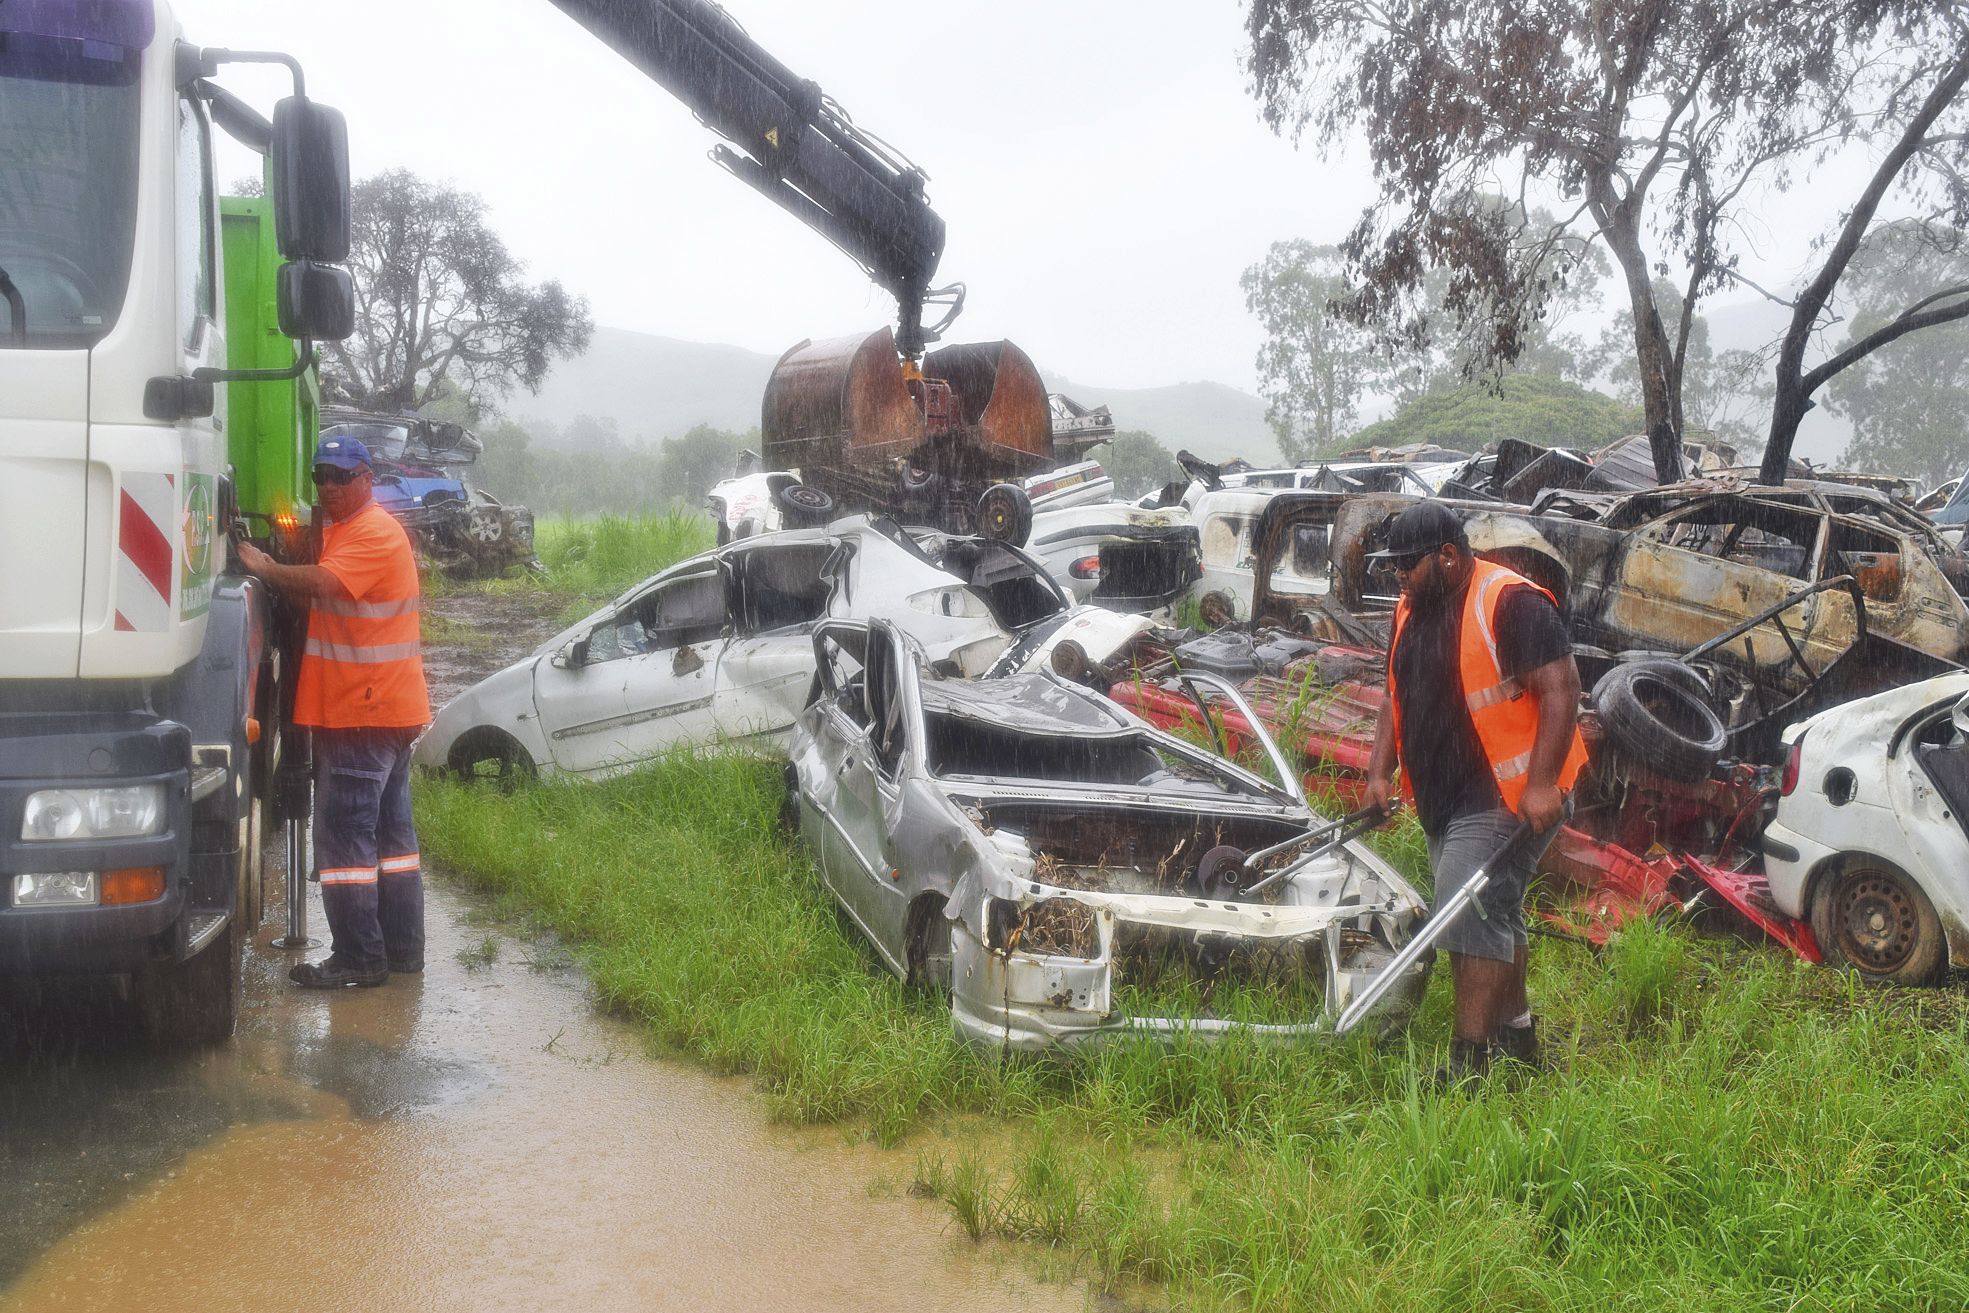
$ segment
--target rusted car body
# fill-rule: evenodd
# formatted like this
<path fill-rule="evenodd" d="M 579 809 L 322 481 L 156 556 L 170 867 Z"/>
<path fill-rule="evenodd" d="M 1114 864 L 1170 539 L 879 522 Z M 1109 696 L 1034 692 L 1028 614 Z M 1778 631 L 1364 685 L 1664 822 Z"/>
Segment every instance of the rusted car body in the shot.
<path fill-rule="evenodd" d="M 929 678 L 914 644 L 892 624 L 826 623 L 814 635 L 819 681 L 796 727 L 787 780 L 802 831 L 840 904 L 897 976 L 949 985 L 954 1023 L 964 1039 L 991 1049 L 1027 1050 L 1084 1045 L 1123 1036 L 1231 1035 L 1295 1041 L 1324 1033 L 1345 1002 L 1407 942 L 1423 901 L 1392 868 L 1357 843 L 1307 855 L 1294 874 L 1252 900 L 1202 896 L 1198 867 L 1209 850 L 1228 844 L 1252 854 L 1309 832 L 1317 820 L 1300 796 L 1132 717 L 1098 694 L 1046 672 L 981 681 Z M 1288 1015 L 1220 1014 L 1200 1005 L 1221 978 L 1276 985 Z M 1427 983 L 1423 965 L 1396 982 L 1400 999 L 1412 1007 Z M 1172 995 L 1190 1003 L 1162 1013 Z"/>
<path fill-rule="evenodd" d="M 1029 357 L 1012 342 L 954 344 L 928 352 L 917 375 L 904 370 L 889 328 L 868 335 L 802 342 L 783 354 L 766 383 L 762 414 L 763 455 L 769 471 L 798 471 L 803 482 L 830 495 L 838 512 L 871 511 L 956 532 L 972 532 L 976 498 L 988 487 L 1041 472 L 1054 464 L 1050 404 L 1044 383 Z"/>
<path fill-rule="evenodd" d="M 1923 676 L 1969 655 L 1969 562 L 1917 514 L 1866 488 L 1798 482 L 1779 487 L 1703 482 L 1610 498 L 1570 494 L 1534 510 L 1455 502 L 1475 550 L 1528 575 L 1557 594 L 1586 656 L 1639 650 L 1684 653 L 1725 638 L 1705 656 L 1741 675 L 1744 696 L 1795 694 L 1815 682 L 1864 639 L 1906 658 L 1890 672 L 1896 679 Z M 1331 595 L 1356 613 L 1391 609 L 1398 589 L 1391 572 L 1370 566 L 1367 556 L 1382 545 L 1387 525 L 1413 498 L 1391 495 L 1355 497 L 1336 511 L 1320 500 L 1301 503 L 1290 493 L 1280 495 L 1261 526 L 1253 610 L 1283 618 L 1308 608 L 1304 595 L 1279 589 L 1271 580 L 1303 524 L 1330 525 Z M 1770 617 L 1739 633 L 1745 621 L 1766 613 Z M 1820 587 L 1849 577 L 1854 587 Z"/>

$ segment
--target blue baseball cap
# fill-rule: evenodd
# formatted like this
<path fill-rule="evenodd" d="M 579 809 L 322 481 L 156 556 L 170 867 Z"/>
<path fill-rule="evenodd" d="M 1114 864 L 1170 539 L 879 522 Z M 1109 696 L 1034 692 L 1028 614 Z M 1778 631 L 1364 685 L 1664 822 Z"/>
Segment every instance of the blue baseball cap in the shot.
<path fill-rule="evenodd" d="M 353 470 L 372 467 L 372 458 L 369 450 L 363 442 L 353 437 L 340 436 L 322 440 L 316 448 L 312 464 L 316 466 L 327 465 L 346 470 Z"/>

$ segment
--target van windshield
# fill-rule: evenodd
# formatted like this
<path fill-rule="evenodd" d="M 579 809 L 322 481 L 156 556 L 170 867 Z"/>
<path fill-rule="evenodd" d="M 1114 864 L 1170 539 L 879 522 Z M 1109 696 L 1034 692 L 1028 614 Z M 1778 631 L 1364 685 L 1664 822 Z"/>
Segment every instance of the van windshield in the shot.
<path fill-rule="evenodd" d="M 0 349 L 91 347 L 115 325 L 127 288 L 133 248 L 138 156 L 138 51 L 105 42 L 0 31 L 0 237 Z"/>

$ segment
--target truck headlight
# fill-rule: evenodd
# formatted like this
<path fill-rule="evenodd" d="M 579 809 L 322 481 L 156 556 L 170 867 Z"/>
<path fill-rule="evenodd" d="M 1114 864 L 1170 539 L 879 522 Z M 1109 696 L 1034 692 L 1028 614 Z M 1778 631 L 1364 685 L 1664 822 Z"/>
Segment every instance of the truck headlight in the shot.
<path fill-rule="evenodd" d="M 96 872 L 51 872 L 16 875 L 13 879 L 13 905 L 19 907 L 54 906 L 94 906 L 98 900 L 97 877 Z"/>
<path fill-rule="evenodd" d="M 132 786 L 43 790 L 30 795 L 25 806 L 21 836 L 24 841 L 48 841 L 131 837 L 159 833 L 165 822 L 164 789 L 158 784 Z"/>

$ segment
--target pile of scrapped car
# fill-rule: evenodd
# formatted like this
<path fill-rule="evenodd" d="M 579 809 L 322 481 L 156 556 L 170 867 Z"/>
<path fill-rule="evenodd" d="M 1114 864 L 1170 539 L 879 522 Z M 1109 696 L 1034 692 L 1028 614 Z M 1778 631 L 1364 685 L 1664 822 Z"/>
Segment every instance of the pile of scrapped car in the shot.
<path fill-rule="evenodd" d="M 422 567 L 464 580 L 496 575 L 513 566 L 536 567 L 533 512 L 523 506 L 505 504 L 470 477 L 483 447 L 478 435 L 460 425 L 408 415 L 392 416 L 332 407 L 322 409 L 322 437 L 358 437 L 371 450 L 375 471 L 374 498 L 409 533 Z"/>
<path fill-rule="evenodd" d="M 466 775 L 607 774 L 676 748 L 736 743 L 786 758 L 788 810 L 839 902 L 898 976 L 947 985 L 958 1030 L 980 1044 L 1029 1049 L 1133 1033 L 1319 1035 L 1418 930 L 1424 903 L 1398 874 L 1355 840 L 1334 841 L 1319 813 L 1357 798 L 1380 703 L 1395 582 L 1369 563 L 1395 514 L 1420 496 L 1439 497 L 1464 520 L 1474 549 L 1541 582 L 1562 600 L 1589 695 L 1583 718 L 1592 758 L 1570 824 L 1549 851 L 1543 916 L 1555 932 L 1599 940 L 1629 917 L 1705 909 L 1878 980 L 1918 984 L 1969 958 L 1969 561 L 1929 519 L 1886 490 L 1822 477 L 1753 485 L 1716 449 L 1689 450 L 1702 479 L 1655 488 L 1627 443 L 1589 456 L 1518 451 L 1382 453 L 1298 470 L 1219 469 L 1185 457 L 1186 481 L 1127 503 L 1092 461 L 1029 478 L 971 534 L 913 527 L 867 513 L 794 528 L 831 511 L 787 473 L 745 475 L 714 492 L 722 545 L 649 579 L 445 706 L 416 750 L 420 765 Z M 1393 994 L 1412 1004 L 1426 984 L 1427 961 L 1404 973 Z M 1237 981 L 1257 982 L 1278 1007 L 1258 1016 Z"/>

